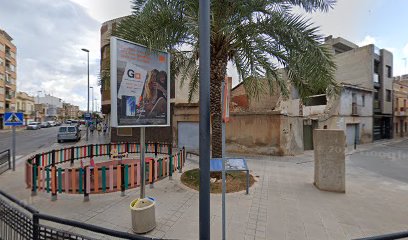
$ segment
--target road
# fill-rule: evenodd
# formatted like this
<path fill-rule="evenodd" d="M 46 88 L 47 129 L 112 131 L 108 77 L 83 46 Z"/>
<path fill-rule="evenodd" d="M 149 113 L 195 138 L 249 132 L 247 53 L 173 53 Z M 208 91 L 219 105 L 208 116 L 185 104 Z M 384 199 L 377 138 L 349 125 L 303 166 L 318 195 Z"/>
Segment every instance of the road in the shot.
<path fill-rule="evenodd" d="M 58 127 L 51 127 L 49 128 L 44 128 L 37 130 L 26 130 L 16 131 L 16 156 L 17 160 L 20 157 L 25 156 L 41 148 L 48 147 L 53 144 L 57 142 L 57 137 Z M 7 149 L 11 149 L 12 141 L 12 131 L 6 132 L 0 132 L 0 151 Z M 66 145 L 73 144 L 75 143 L 63 143 L 60 145 Z M 84 134 L 84 131 L 81 132 Z"/>
<path fill-rule="evenodd" d="M 360 167 L 380 175 L 394 179 L 403 182 L 408 183 L 408 139 L 407 139 L 397 143 L 387 143 L 381 144 L 370 150 L 353 153 L 350 157 L 350 162 L 353 166 Z"/>

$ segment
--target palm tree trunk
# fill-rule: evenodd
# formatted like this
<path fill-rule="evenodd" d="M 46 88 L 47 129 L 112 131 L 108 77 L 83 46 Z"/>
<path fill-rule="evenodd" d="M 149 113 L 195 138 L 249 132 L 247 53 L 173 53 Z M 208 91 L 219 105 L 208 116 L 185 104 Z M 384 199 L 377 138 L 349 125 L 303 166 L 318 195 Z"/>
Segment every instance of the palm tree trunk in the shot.
<path fill-rule="evenodd" d="M 222 157 L 222 123 L 221 88 L 221 84 L 224 79 L 226 74 L 227 62 L 227 56 L 225 55 L 220 56 L 219 52 L 211 48 L 211 64 L 210 87 L 210 110 L 212 122 L 212 137 L 211 135 L 212 143 L 212 158 L 218 158 Z"/>

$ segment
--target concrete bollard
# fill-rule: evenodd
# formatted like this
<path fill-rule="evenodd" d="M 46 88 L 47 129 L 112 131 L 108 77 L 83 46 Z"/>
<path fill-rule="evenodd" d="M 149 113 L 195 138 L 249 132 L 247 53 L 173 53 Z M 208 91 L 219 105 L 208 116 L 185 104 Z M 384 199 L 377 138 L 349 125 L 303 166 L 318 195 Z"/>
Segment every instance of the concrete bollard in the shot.
<path fill-rule="evenodd" d="M 313 133 L 315 167 L 314 178 L 314 184 L 319 190 L 344 193 L 345 191 L 345 135 L 343 130 L 321 129 L 316 129 Z"/>

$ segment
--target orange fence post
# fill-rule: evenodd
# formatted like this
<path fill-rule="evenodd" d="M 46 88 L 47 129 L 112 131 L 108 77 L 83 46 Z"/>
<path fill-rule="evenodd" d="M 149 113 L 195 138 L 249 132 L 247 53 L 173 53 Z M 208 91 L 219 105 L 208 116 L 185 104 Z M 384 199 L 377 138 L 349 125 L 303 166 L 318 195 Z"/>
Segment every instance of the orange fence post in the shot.
<path fill-rule="evenodd" d="M 120 190 L 121 188 L 121 165 L 117 165 L 117 190 Z"/>
<path fill-rule="evenodd" d="M 93 170 L 94 187 L 94 191 L 95 193 L 99 192 L 99 176 L 98 167 L 95 166 Z"/>
<path fill-rule="evenodd" d="M 153 182 L 153 162 L 152 158 L 149 162 L 149 183 L 152 184 Z"/>
<path fill-rule="evenodd" d="M 73 168 L 71 173 L 72 179 L 71 178 L 72 182 L 72 193 L 76 193 L 76 170 L 77 169 Z"/>
<path fill-rule="evenodd" d="M 69 177 L 69 171 L 67 167 L 65 170 L 65 177 L 64 175 L 65 179 L 65 184 L 64 189 L 65 187 L 65 191 L 68 195 L 69 191 L 69 182 L 70 184 Z"/>
<path fill-rule="evenodd" d="M 134 187 L 135 183 L 135 164 L 131 164 L 131 168 L 130 166 L 131 172 L 130 179 L 131 183 L 130 184 L 132 189 Z"/>
<path fill-rule="evenodd" d="M 57 179 L 56 176 L 56 167 L 54 166 L 52 167 L 51 168 L 51 191 L 52 195 L 51 200 L 55 201 L 57 199 L 56 184 Z"/>

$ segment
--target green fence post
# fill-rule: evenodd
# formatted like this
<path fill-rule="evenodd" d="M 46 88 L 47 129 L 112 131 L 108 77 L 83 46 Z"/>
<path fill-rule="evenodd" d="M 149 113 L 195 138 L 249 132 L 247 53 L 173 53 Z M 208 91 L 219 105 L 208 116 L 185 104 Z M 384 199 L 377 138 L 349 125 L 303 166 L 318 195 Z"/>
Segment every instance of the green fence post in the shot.
<path fill-rule="evenodd" d="M 173 157 L 171 154 L 169 158 L 170 159 L 169 162 L 169 177 L 171 180 L 173 171 L 174 170 L 173 165 Z"/>
<path fill-rule="evenodd" d="M 50 169 L 48 168 L 46 168 L 46 190 L 48 194 L 50 191 Z"/>
<path fill-rule="evenodd" d="M 58 168 L 58 192 L 61 193 L 62 193 L 62 169 L 60 168 Z"/>
<path fill-rule="evenodd" d="M 37 192 L 37 165 L 33 165 L 33 169 L 32 172 L 33 170 L 32 179 L 32 196 L 35 196 Z"/>
<path fill-rule="evenodd" d="M 79 170 L 79 179 L 78 184 L 79 182 L 79 189 L 78 187 L 79 191 L 78 191 L 81 195 L 83 192 L 83 170 L 81 167 Z"/>
<path fill-rule="evenodd" d="M 105 192 L 106 192 L 106 168 L 104 165 L 102 168 L 102 191 Z"/>
<path fill-rule="evenodd" d="M 126 163 L 124 171 L 124 183 L 125 189 L 128 189 L 128 166 Z"/>

